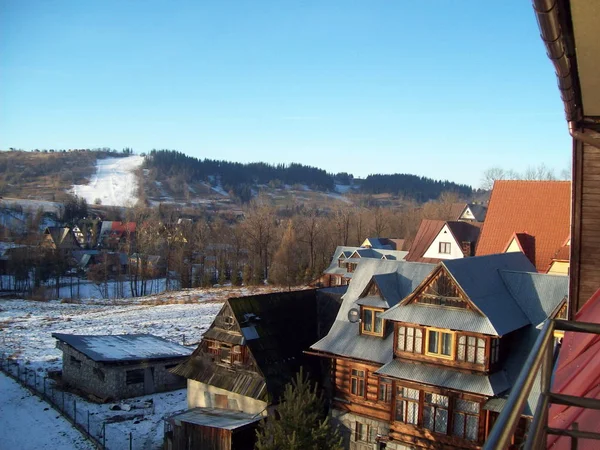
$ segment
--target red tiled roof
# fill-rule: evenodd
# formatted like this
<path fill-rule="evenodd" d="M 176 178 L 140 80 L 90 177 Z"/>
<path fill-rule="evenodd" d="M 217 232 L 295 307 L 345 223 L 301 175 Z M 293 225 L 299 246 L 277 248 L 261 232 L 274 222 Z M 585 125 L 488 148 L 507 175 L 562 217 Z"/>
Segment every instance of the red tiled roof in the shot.
<path fill-rule="evenodd" d="M 515 233 L 523 233 L 532 237 L 534 247 L 533 251 L 535 268 L 541 272 L 546 271 L 555 252 L 564 242 L 565 237 L 570 234 L 570 211 L 571 183 L 567 181 L 536 181 L 500 180 L 495 182 L 486 217 L 476 250 L 476 256 L 501 253 L 505 250 L 512 237 Z"/>
<path fill-rule="evenodd" d="M 439 233 L 446 222 L 442 220 L 436 220 L 424 219 L 421 223 L 408 253 L 405 259 L 406 261 L 417 262 L 439 262 L 439 259 L 423 258 L 423 256 L 431 244 L 434 239 Z"/>
<path fill-rule="evenodd" d="M 134 222 L 123 222 L 113 221 L 111 224 L 111 230 L 123 233 L 129 232 L 134 233 L 136 230 L 136 223 Z"/>

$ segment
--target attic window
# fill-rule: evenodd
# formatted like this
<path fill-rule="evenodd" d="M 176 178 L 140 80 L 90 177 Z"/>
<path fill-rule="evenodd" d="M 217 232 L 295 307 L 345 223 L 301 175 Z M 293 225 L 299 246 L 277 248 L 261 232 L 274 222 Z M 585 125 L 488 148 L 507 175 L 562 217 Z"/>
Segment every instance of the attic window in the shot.
<path fill-rule="evenodd" d="M 451 243 L 449 242 L 440 242 L 439 245 L 439 253 L 442 254 L 450 254 L 451 252 Z"/>
<path fill-rule="evenodd" d="M 442 271 L 427 285 L 427 286 L 417 298 L 415 301 L 418 303 L 425 304 L 468 309 L 468 305 L 462 297 L 461 293 L 450 278 Z"/>
<path fill-rule="evenodd" d="M 381 309 L 362 307 L 362 333 L 367 334 L 379 336 L 383 336 L 384 328 L 384 320 L 380 316 L 385 310 Z"/>

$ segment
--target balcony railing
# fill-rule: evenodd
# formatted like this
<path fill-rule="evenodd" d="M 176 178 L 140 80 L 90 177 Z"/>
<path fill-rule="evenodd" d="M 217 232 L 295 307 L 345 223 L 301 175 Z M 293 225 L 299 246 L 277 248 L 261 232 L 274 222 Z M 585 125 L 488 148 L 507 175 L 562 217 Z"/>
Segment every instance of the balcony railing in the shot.
<path fill-rule="evenodd" d="M 554 331 L 558 330 L 582 333 L 600 334 L 600 324 L 559 320 L 548 320 L 544 326 L 512 389 L 511 393 L 484 446 L 483 450 L 496 450 L 508 448 L 539 371 L 541 371 L 541 394 L 523 448 L 527 450 L 546 448 L 547 435 L 554 435 L 567 436 L 571 438 L 571 449 L 577 449 L 579 439 L 600 440 L 600 433 L 590 432 L 579 430 L 574 422 L 572 429 L 557 429 L 548 427 L 549 404 L 558 404 L 596 410 L 600 410 L 600 400 L 589 398 L 559 394 L 551 392 L 551 383 L 554 364 Z"/>

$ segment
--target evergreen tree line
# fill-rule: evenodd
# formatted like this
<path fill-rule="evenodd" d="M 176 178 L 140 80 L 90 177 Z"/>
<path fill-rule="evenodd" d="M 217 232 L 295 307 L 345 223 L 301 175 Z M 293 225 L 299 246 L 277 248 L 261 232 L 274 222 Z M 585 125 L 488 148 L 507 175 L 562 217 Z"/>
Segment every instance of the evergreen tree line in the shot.
<path fill-rule="evenodd" d="M 239 163 L 217 160 L 194 158 L 177 151 L 167 150 L 152 150 L 144 162 L 147 169 L 155 169 L 159 178 L 180 177 L 187 183 L 195 181 L 213 181 L 217 178 L 226 190 L 232 192 L 245 203 L 252 198 L 252 187 L 258 184 L 273 184 L 278 182 L 289 185 L 305 184 L 317 190 L 330 191 L 334 189 L 335 183 L 350 184 L 355 177 L 345 172 L 332 174 L 318 168 L 295 163 L 273 165 L 265 163 Z M 471 196 L 472 190 L 471 186 L 407 174 L 394 174 L 392 175 L 370 175 L 360 184 L 360 192 L 368 194 L 390 193 L 414 199 L 419 202 L 423 202 L 438 198 L 444 192 L 453 191 L 464 197 Z"/>
<path fill-rule="evenodd" d="M 419 202 L 425 202 L 439 197 L 442 192 L 455 192 L 463 197 L 468 197 L 472 195 L 472 187 L 467 185 L 454 183 L 455 182 L 436 180 L 425 177 L 408 174 L 392 174 L 388 175 L 377 174 L 370 175 L 362 182 L 361 191 L 368 194 L 380 194 L 384 193 L 399 194 L 413 199 Z"/>

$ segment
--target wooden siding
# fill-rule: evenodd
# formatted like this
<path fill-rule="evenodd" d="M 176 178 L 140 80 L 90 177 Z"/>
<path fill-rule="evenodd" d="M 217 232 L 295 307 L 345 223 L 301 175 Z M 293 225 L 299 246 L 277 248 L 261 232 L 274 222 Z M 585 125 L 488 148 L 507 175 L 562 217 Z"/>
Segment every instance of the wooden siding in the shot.
<path fill-rule="evenodd" d="M 424 362 L 431 364 L 435 364 L 458 369 L 463 369 L 470 372 L 484 373 L 489 372 L 490 366 L 490 350 L 491 338 L 486 335 L 474 333 L 461 332 L 457 332 L 450 330 L 442 330 L 453 334 L 453 351 L 454 359 L 450 359 L 427 355 L 425 346 L 427 341 L 426 334 L 429 329 L 440 330 L 432 327 L 422 327 L 414 324 L 401 322 L 395 322 L 394 333 L 394 352 L 395 356 L 401 359 Z M 459 336 L 471 336 L 485 340 L 485 351 L 484 364 L 478 364 L 457 360 Z M 422 329 L 423 334 L 422 343 L 422 353 L 407 352 L 398 350 L 397 341 L 398 343 L 398 328 L 402 326 Z"/>
<path fill-rule="evenodd" d="M 391 417 L 392 405 L 393 402 L 387 403 L 378 400 L 379 377 L 374 372 L 382 366 L 355 362 L 342 359 L 336 359 L 332 365 L 332 377 L 335 381 L 334 402 L 334 408 L 347 411 L 357 414 L 389 422 Z M 352 369 L 362 370 L 365 371 L 365 391 L 364 396 L 359 396 L 351 394 L 351 373 Z"/>
<path fill-rule="evenodd" d="M 570 317 L 574 315 L 600 286 L 600 266 L 597 261 L 600 255 L 600 149 L 574 140 L 573 157 L 573 173 L 571 262 Z"/>

